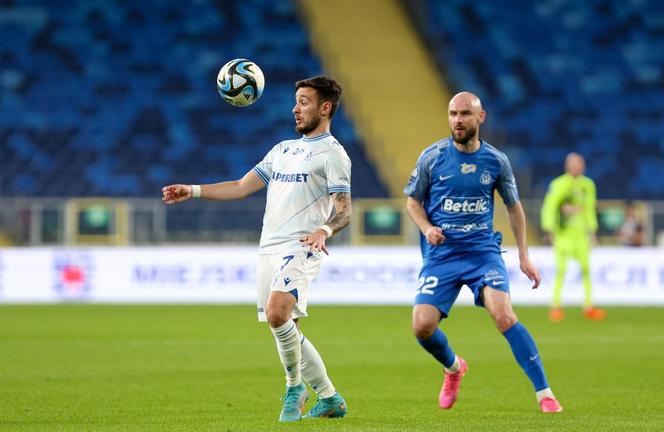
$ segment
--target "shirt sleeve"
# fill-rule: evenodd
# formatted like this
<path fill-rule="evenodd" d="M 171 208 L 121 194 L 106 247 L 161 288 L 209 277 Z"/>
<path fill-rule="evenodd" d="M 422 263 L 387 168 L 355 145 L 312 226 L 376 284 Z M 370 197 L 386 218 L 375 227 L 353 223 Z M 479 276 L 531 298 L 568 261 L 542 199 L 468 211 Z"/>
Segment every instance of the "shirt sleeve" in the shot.
<path fill-rule="evenodd" d="M 511 206 L 519 202 L 519 196 L 516 182 L 509 159 L 504 155 L 498 159 L 500 164 L 500 174 L 497 180 L 496 188 L 506 206 Z"/>
<path fill-rule="evenodd" d="M 542 229 L 546 232 L 554 232 L 559 224 L 559 211 L 561 199 L 561 193 L 559 185 L 561 179 L 554 179 L 550 184 L 547 192 L 545 196 L 541 211 L 541 217 L 540 215 Z"/>
<path fill-rule="evenodd" d="M 588 178 L 587 195 L 587 199 L 585 202 L 585 209 L 584 209 L 586 220 L 586 225 L 591 232 L 596 232 L 598 228 L 597 214 L 596 209 L 596 188 L 595 184 L 593 180 Z"/>
<path fill-rule="evenodd" d="M 281 146 L 281 143 L 279 143 L 270 150 L 265 156 L 252 170 L 252 171 L 256 173 L 267 186 L 272 176 L 273 170 L 273 161 L 275 152 L 279 150 Z"/>
<path fill-rule="evenodd" d="M 421 153 L 418 159 L 415 167 L 404 190 L 403 189 L 404 194 L 421 202 L 425 200 L 429 189 L 430 183 L 431 164 L 434 162 L 438 153 L 429 148 Z"/>
<path fill-rule="evenodd" d="M 339 192 L 350 193 L 351 191 L 351 161 L 344 149 L 339 145 L 333 148 L 326 162 L 325 170 L 327 181 L 327 186 L 330 194 Z"/>

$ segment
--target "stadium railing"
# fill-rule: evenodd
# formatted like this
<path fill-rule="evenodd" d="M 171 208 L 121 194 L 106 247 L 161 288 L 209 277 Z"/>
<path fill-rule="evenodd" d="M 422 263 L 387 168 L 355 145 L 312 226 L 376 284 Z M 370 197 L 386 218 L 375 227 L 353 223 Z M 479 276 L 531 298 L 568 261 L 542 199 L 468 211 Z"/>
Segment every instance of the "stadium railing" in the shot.
<path fill-rule="evenodd" d="M 0 247 L 61 245 L 65 246 L 191 244 L 258 244 L 264 209 L 264 197 L 258 196 L 241 201 L 229 202 L 190 201 L 176 206 L 167 206 L 157 199 L 67 198 L 4 198 L 0 211 Z M 418 231 L 406 213 L 404 199 L 353 199 L 353 221 L 350 226 L 329 241 L 329 245 L 415 245 L 418 241 Z M 627 202 L 620 200 L 599 200 L 598 205 L 599 245 L 618 245 L 617 231 L 624 221 Z M 644 245 L 664 246 L 664 201 L 640 201 L 635 203 L 644 226 Z M 541 232 L 538 227 L 541 200 L 527 199 L 522 202 L 530 224 L 529 245 L 541 245 Z M 507 247 L 514 244 L 503 219 L 497 217 L 495 229 L 505 232 L 504 243 Z"/>

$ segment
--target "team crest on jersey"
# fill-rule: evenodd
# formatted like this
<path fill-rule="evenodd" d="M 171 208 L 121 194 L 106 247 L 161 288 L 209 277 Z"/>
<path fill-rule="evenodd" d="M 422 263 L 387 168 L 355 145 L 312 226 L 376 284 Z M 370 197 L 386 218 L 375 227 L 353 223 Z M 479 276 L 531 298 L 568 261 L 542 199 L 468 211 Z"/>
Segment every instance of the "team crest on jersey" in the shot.
<path fill-rule="evenodd" d="M 314 153 L 315 152 L 311 151 L 306 155 L 304 160 L 306 161 L 310 161 L 314 154 Z"/>
<path fill-rule="evenodd" d="M 473 173 L 477 171 L 477 165 L 475 164 L 471 164 L 463 163 L 459 166 L 461 166 L 461 173 L 464 174 L 468 174 Z"/>
<path fill-rule="evenodd" d="M 481 174 L 479 179 L 480 183 L 484 185 L 488 185 L 491 183 L 492 179 L 491 175 L 490 174 L 487 170 L 484 170 Z"/>

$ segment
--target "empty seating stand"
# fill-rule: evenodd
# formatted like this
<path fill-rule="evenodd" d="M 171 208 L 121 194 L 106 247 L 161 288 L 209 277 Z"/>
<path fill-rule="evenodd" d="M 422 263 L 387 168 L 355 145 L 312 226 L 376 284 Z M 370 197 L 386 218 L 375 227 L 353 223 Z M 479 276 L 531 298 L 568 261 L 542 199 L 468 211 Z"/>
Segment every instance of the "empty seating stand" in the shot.
<path fill-rule="evenodd" d="M 61 2 L 42 0 L 0 2 L 0 58 L 2 62 L 0 106 L 0 196 L 76 196 L 159 197 L 161 185 L 173 182 L 204 183 L 238 178 L 251 169 L 276 142 L 296 136 L 292 114 L 294 81 L 324 72 L 308 41 L 306 30 L 299 21 L 294 1 L 262 0 L 177 2 L 119 2 L 108 0 Z M 216 73 L 225 62 L 236 57 L 249 57 L 263 68 L 267 83 L 263 98 L 251 107 L 237 108 L 225 104 L 215 91 Z M 333 122 L 333 131 L 354 161 L 354 196 L 387 196 L 387 192 L 366 157 L 355 129 L 342 108 Z"/>
<path fill-rule="evenodd" d="M 484 129 L 484 136 L 510 153 L 516 171 L 531 180 L 521 188 L 531 196 L 540 197 L 549 181 L 561 172 L 563 158 L 569 151 L 578 151 L 587 157 L 588 175 L 597 181 L 599 198 L 661 199 L 664 194 L 664 35 L 664 2 L 649 0 L 634 2 L 593 0 L 581 2 L 546 0 L 531 2 L 512 0 L 497 2 L 486 0 L 404 1 L 442 71 L 455 89 L 474 91 L 482 97 L 489 114 Z"/>

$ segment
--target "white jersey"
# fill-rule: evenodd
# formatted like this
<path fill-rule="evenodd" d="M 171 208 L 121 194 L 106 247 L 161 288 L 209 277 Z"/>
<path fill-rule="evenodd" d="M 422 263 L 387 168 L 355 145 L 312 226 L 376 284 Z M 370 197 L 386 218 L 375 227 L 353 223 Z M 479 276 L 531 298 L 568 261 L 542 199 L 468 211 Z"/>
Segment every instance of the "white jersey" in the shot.
<path fill-rule="evenodd" d="M 301 249 L 299 240 L 302 235 L 308 234 L 321 226 L 330 218 L 333 208 L 331 193 L 350 192 L 351 161 L 344 149 L 329 132 L 315 137 L 303 137 L 299 139 L 283 141 L 273 147 L 261 162 L 252 169 L 268 185 L 266 206 L 260 243 L 260 253 L 271 253 Z"/>

